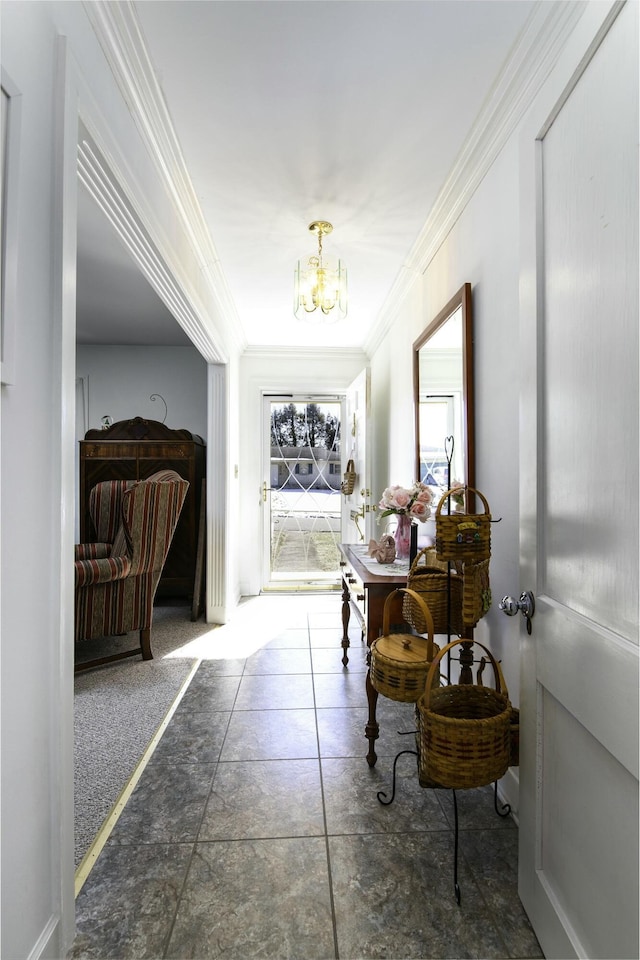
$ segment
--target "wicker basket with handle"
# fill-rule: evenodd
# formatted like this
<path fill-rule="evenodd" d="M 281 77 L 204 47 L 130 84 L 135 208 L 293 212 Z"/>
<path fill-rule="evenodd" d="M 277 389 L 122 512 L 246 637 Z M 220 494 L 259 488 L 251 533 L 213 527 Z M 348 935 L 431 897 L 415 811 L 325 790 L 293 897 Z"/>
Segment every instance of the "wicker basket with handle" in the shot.
<path fill-rule="evenodd" d="M 459 639 L 451 642 L 436 654 L 429 669 L 424 693 L 418 702 L 419 746 L 419 768 L 420 782 L 434 782 L 442 786 L 457 789 L 473 788 L 492 783 L 504 775 L 510 764 L 512 710 L 500 665 L 486 647 L 474 641 L 487 655 L 493 667 L 496 689 L 475 684 L 456 684 L 434 687 L 432 682 L 438 674 L 440 659 L 456 645 L 466 641 Z"/>
<path fill-rule="evenodd" d="M 468 492 L 475 492 L 482 502 L 485 512 L 481 514 L 459 513 L 443 514 L 442 510 L 446 500 L 454 491 L 450 490 L 444 493 L 439 502 L 435 512 L 436 535 L 435 545 L 438 558 L 442 560 L 478 562 L 490 558 L 491 524 L 491 516 L 488 502 L 480 491 L 466 488 Z"/>
<path fill-rule="evenodd" d="M 341 484 L 341 492 L 346 496 L 350 495 L 354 492 L 357 474 L 356 475 L 355 465 L 353 459 L 349 459 Z"/>
<path fill-rule="evenodd" d="M 417 702 L 424 691 L 426 679 L 433 659 L 439 648 L 433 641 L 433 630 L 431 614 L 423 599 L 408 588 L 399 588 L 388 595 L 384 603 L 382 634 L 371 646 L 370 669 L 370 679 L 373 686 L 380 694 L 390 699 L 403 702 Z M 407 633 L 390 634 L 389 629 L 390 606 L 393 598 L 400 593 L 409 594 L 421 611 L 421 615 L 427 625 L 426 638 Z"/>
<path fill-rule="evenodd" d="M 461 576 L 452 572 L 447 572 L 447 564 L 431 567 L 433 548 L 425 548 L 418 553 L 410 568 L 407 580 L 407 587 L 422 598 L 426 603 L 433 620 L 433 633 L 459 635 L 464 632 L 463 628 L 462 605 L 463 581 Z M 427 633 L 427 624 L 421 612 L 421 608 L 408 593 L 403 599 L 403 614 L 408 623 L 419 633 Z"/>
<path fill-rule="evenodd" d="M 519 717 L 519 708 L 512 708 L 511 712 L 510 731 L 511 729 L 510 752 L 510 766 L 519 766 L 519 734 L 520 730 Z"/>
<path fill-rule="evenodd" d="M 473 627 L 489 611 L 492 601 L 489 574 L 489 567 L 490 561 L 486 559 L 476 563 L 466 562 L 463 569 L 462 604 L 462 620 L 465 626 L 460 632 L 466 632 L 466 628 Z"/>

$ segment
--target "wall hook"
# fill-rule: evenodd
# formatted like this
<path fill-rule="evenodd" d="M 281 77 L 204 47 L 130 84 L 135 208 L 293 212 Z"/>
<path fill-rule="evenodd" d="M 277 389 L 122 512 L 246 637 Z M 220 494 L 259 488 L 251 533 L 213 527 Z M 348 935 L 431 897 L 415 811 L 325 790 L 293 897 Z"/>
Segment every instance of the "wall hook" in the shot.
<path fill-rule="evenodd" d="M 165 413 L 164 417 L 161 422 L 165 423 L 167 415 L 168 410 L 166 402 L 162 396 L 158 394 L 153 394 L 149 397 L 151 401 L 155 401 L 157 399 L 161 399 L 165 407 Z"/>

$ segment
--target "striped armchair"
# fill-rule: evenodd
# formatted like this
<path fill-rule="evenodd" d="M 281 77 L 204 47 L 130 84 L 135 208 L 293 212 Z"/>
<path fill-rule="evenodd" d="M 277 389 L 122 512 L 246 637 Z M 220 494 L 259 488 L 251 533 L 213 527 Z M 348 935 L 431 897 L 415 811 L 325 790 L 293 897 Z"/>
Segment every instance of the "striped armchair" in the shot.
<path fill-rule="evenodd" d="M 134 649 L 76 664 L 76 672 L 95 666 L 141 653 L 143 660 L 152 659 L 151 636 L 154 597 L 189 484 L 172 470 L 162 470 L 143 481 L 108 481 L 96 485 L 91 492 L 89 506 L 93 525 L 99 540 L 93 543 L 75 545 L 75 642 L 139 631 L 140 645 Z"/>

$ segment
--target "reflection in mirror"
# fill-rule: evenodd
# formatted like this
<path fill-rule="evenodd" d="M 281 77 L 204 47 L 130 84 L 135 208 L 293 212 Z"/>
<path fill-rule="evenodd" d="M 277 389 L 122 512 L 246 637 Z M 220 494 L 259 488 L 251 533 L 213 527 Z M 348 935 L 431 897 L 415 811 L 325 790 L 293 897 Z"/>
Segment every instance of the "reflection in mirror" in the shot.
<path fill-rule="evenodd" d="M 435 504 L 450 485 L 456 482 L 473 487 L 475 482 L 474 441 L 471 285 L 466 283 L 454 296 L 414 343 L 414 388 L 416 447 L 416 476 L 431 488 Z M 467 502 L 467 509 L 473 509 L 473 503 Z"/>

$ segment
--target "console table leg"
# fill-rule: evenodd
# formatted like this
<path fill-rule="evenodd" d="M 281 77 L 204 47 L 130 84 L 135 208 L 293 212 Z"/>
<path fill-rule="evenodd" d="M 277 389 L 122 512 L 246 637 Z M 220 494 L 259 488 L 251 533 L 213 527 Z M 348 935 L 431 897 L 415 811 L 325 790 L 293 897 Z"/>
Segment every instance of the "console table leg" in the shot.
<path fill-rule="evenodd" d="M 473 667 L 473 640 L 466 640 L 461 643 L 462 649 L 460 655 L 460 664 L 461 668 L 459 680 L 459 684 L 473 684 L 472 665 Z"/>
<path fill-rule="evenodd" d="M 366 676 L 366 690 L 369 712 L 368 717 L 368 721 L 365 728 L 365 735 L 369 742 L 369 750 L 366 758 L 369 766 L 372 767 L 376 764 L 377 758 L 374 746 L 376 740 L 379 736 L 379 725 L 376 718 L 376 709 L 378 697 L 378 693 L 373 686 L 371 682 L 369 669 Z"/>
<path fill-rule="evenodd" d="M 346 667 L 349 661 L 347 651 L 350 645 L 348 630 L 350 619 L 350 589 L 344 577 L 343 576 L 342 581 L 343 590 L 342 591 L 342 614 L 343 634 L 341 643 L 343 650 L 342 664 Z"/>

